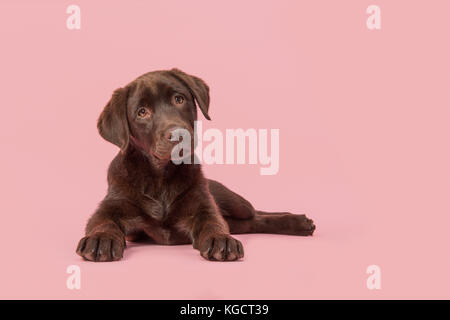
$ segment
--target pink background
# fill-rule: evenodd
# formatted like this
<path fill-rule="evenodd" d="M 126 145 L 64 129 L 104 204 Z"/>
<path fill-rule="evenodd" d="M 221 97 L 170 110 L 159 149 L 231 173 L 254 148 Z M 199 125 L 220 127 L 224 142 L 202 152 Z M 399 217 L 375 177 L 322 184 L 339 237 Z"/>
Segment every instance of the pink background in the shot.
<path fill-rule="evenodd" d="M 194 298 L 268 298 L 272 299 L 335 298 L 450 298 L 449 215 L 450 168 L 449 89 L 449 1 L 352 0 L 342 1 L 183 1 L 75 1 L 2 1 L 0 5 L 1 69 L 0 84 L 2 94 L 0 190 L 1 230 L 0 298 L 135 298 L 139 299 Z M 86 222 L 106 192 L 106 168 L 118 149 L 100 138 L 96 129 L 96 119 L 114 89 L 150 70 L 176 67 L 203 78 L 211 87 L 211 122 L 203 122 L 205 128 L 280 128 L 280 171 L 276 176 L 259 176 L 259 166 L 206 166 L 203 171 L 251 200 L 257 208 L 307 213 L 319 225 L 315 236 L 307 238 L 275 235 L 237 235 L 246 248 L 245 261 L 234 263 L 209 263 L 189 246 L 130 245 L 122 262 L 97 264 L 82 261 L 74 252 Z M 366 8 L 373 3 L 381 7 L 382 27 L 378 32 L 366 29 Z M 366 289 L 366 267 L 372 264 L 381 266 L 382 290 Z M 81 6 L 81 30 L 66 29 L 66 7 L 72 3 Z M 73 264 L 81 266 L 81 290 L 66 289 L 66 267 Z"/>

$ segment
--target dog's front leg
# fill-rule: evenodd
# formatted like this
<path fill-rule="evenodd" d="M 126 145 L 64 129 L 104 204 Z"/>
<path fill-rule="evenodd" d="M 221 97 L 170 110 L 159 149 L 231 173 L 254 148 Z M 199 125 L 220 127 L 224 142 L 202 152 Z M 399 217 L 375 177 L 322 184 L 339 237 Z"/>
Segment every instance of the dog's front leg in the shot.
<path fill-rule="evenodd" d="M 80 240 L 76 250 L 77 254 L 87 260 L 94 261 L 116 261 L 122 258 L 124 249 L 126 245 L 125 235 L 124 231 L 125 227 L 124 224 L 127 219 L 127 215 L 133 215 L 136 209 L 122 200 L 104 200 L 100 205 L 96 212 L 91 217 L 86 227 L 86 236 Z"/>
<path fill-rule="evenodd" d="M 227 261 L 237 260 L 244 257 L 244 252 L 243 247 L 240 241 L 230 236 L 228 226 L 218 211 L 216 206 L 212 205 L 198 212 L 193 218 L 192 230 L 191 234 L 193 239 L 193 247 L 199 250 L 202 257 L 208 260 Z"/>

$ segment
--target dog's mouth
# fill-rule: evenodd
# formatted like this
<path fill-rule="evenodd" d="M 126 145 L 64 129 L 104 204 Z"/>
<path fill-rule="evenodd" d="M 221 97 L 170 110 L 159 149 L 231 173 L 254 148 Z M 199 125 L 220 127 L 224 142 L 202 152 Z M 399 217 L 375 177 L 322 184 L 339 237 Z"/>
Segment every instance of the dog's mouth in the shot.
<path fill-rule="evenodd" d="M 151 163 L 157 168 L 162 168 L 167 166 L 171 162 L 177 165 L 184 163 L 193 163 L 191 158 L 193 155 L 193 148 L 183 148 L 178 146 L 174 144 L 169 144 L 164 141 L 158 141 L 152 145 L 147 145 L 141 144 L 135 139 L 133 139 L 133 144 L 144 153 Z"/>
<path fill-rule="evenodd" d="M 152 154 L 153 157 L 157 159 L 155 160 L 162 161 L 166 160 L 167 159 L 161 156 L 156 154 Z"/>
<path fill-rule="evenodd" d="M 164 162 L 168 162 L 171 158 L 172 151 L 174 146 L 163 143 L 157 143 L 154 147 L 149 150 L 150 155 L 154 157 L 157 161 Z"/>
<path fill-rule="evenodd" d="M 185 150 L 181 150 L 176 154 L 172 154 L 172 152 L 163 154 L 156 152 L 151 152 L 150 154 L 155 160 L 156 161 L 160 163 L 166 163 L 170 161 L 171 161 L 175 163 L 183 159 L 191 154 L 192 153 L 186 154 Z"/>
<path fill-rule="evenodd" d="M 163 153 L 155 151 L 152 150 L 152 151 L 147 152 L 149 156 L 155 163 L 162 164 L 168 163 L 171 159 L 171 154 L 169 153 Z"/>
<path fill-rule="evenodd" d="M 149 154 L 159 163 L 166 163 L 170 161 L 176 164 L 178 164 L 183 161 L 187 157 L 189 157 L 192 153 L 192 146 L 186 148 L 179 144 L 175 144 L 159 143 L 157 142 L 155 146 L 150 150 Z"/>

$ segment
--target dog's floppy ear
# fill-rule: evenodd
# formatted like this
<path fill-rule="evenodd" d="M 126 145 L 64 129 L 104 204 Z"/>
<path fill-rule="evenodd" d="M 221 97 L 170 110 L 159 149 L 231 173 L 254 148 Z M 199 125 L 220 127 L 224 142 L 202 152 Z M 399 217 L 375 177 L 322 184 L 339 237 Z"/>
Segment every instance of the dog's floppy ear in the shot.
<path fill-rule="evenodd" d="M 195 76 L 190 75 L 178 69 L 175 68 L 170 70 L 171 74 L 173 75 L 187 86 L 194 97 L 199 107 L 203 114 L 206 119 L 211 120 L 208 113 L 210 101 L 209 92 L 209 88 L 207 84 L 201 79 Z"/>
<path fill-rule="evenodd" d="M 127 118 L 127 113 L 128 87 L 126 88 L 120 88 L 115 90 L 110 100 L 104 108 L 97 122 L 97 127 L 100 134 L 104 139 L 118 146 L 123 151 L 127 148 L 129 141 L 129 130 Z"/>

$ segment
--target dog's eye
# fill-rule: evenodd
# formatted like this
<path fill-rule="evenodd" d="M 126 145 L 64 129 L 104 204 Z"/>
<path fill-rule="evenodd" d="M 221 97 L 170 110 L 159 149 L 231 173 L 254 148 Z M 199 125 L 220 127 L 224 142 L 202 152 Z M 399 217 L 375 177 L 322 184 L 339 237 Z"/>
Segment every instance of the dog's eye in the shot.
<path fill-rule="evenodd" d="M 138 109 L 137 113 L 138 117 L 143 118 L 148 118 L 150 115 L 150 113 L 148 109 L 143 107 L 142 107 Z"/>
<path fill-rule="evenodd" d="M 178 104 L 183 104 L 184 102 L 184 97 L 180 95 L 175 95 L 174 98 L 175 103 Z"/>

